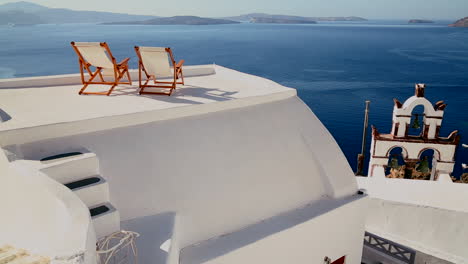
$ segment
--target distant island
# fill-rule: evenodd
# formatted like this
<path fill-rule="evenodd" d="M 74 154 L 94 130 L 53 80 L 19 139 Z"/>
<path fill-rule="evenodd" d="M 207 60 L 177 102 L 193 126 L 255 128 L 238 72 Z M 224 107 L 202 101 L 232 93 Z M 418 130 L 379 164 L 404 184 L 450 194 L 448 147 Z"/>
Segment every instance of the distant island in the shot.
<path fill-rule="evenodd" d="M 449 25 L 449 26 L 454 27 L 468 27 L 468 17 L 464 17 L 466 18 L 463 18 L 455 22 L 454 23 Z"/>
<path fill-rule="evenodd" d="M 12 25 L 10 24 L 19 25 L 50 24 L 77 23 L 96 23 L 120 21 L 129 21 L 144 20 L 156 18 L 156 16 L 133 15 L 127 14 L 106 12 L 86 11 L 77 11 L 68 9 L 54 8 L 50 8 L 33 3 L 21 1 L 22 2 L 7 3 L 0 6 L 0 25 Z"/>
<path fill-rule="evenodd" d="M 175 16 L 173 17 L 164 17 L 141 21 L 118 22 L 102 23 L 108 25 L 208 25 L 229 24 L 236 24 L 241 22 L 223 19 L 206 18 L 194 16 Z"/>
<path fill-rule="evenodd" d="M 359 17 L 352 16 L 348 17 L 307 17 L 301 16 L 279 15 L 275 14 L 257 13 L 252 13 L 238 16 L 228 17 L 222 17 L 225 19 L 237 21 L 242 22 L 249 22 L 253 19 L 271 19 L 278 20 L 282 19 L 286 20 L 309 21 L 315 21 L 313 22 L 322 21 L 357 21 L 355 22 L 363 21 L 367 21 L 367 19 Z"/>
<path fill-rule="evenodd" d="M 22 11 L 12 10 L 13 11 L 0 12 L 0 25 L 32 25 L 45 23 L 43 19 L 41 19 L 38 15 L 26 13 Z"/>
<path fill-rule="evenodd" d="M 265 23 L 284 24 L 314 24 L 318 23 L 316 21 L 308 20 L 296 20 L 277 18 L 268 18 L 262 17 L 264 18 L 252 18 L 250 21 L 250 23 Z"/>
<path fill-rule="evenodd" d="M 259 23 L 294 24 L 314 24 L 318 21 L 367 21 L 364 18 L 351 16 L 349 17 L 308 17 L 284 15 L 276 15 L 261 13 L 254 13 L 231 17 L 217 18 L 207 18 L 195 16 L 183 16 L 165 17 L 146 15 L 136 15 L 120 13 L 89 11 L 79 11 L 61 8 L 52 8 L 29 2 L 21 1 L 0 5 L 0 25 L 10 25 L 8 26 L 18 25 L 55 24 L 78 23 L 92 23 L 114 25 L 208 25 L 231 24 L 244 22 Z"/>
<path fill-rule="evenodd" d="M 431 20 L 419 19 L 412 19 L 407 22 L 410 24 L 422 24 L 433 23 L 435 22 Z"/>

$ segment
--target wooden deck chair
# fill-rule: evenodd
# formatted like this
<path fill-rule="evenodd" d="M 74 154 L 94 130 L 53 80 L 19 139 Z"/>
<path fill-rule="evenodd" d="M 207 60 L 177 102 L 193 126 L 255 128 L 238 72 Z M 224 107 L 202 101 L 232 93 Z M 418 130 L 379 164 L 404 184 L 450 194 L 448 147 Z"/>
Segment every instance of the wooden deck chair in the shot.
<path fill-rule="evenodd" d="M 82 82 L 84 85 L 78 94 L 89 94 L 110 95 L 114 88 L 119 84 L 127 84 L 132 85 L 128 65 L 129 58 L 124 59 L 119 63 L 117 63 L 108 46 L 105 42 L 100 43 L 98 42 L 70 42 L 73 48 L 77 54 L 79 59 L 79 64 Z M 111 88 L 106 92 L 83 92 L 90 84 L 100 84 L 111 85 Z M 103 76 L 113 77 L 113 81 L 105 81 Z M 128 82 L 122 82 L 120 81 L 126 73 Z M 90 78 L 86 80 L 84 70 L 88 72 Z M 100 81 L 92 81 L 99 75 Z M 95 68 L 94 73 L 91 67 Z"/>
<path fill-rule="evenodd" d="M 139 59 L 139 80 L 140 94 L 161 94 L 170 96 L 178 83 L 184 85 L 184 80 L 182 66 L 185 60 L 181 60 L 177 63 L 175 62 L 174 57 L 170 48 L 154 47 L 142 47 L 134 46 Z M 161 92 L 144 91 L 147 88 L 160 88 L 157 90 L 164 90 Z M 166 78 L 168 77 L 173 79 L 170 81 L 159 81 L 160 78 Z M 142 76 L 142 72 L 144 72 L 146 76 L 146 80 L 143 84 Z M 153 79 L 154 84 L 147 84 Z M 165 89 L 169 89 L 169 91 L 164 91 Z M 180 77 L 181 81 L 177 82 Z M 170 64 L 172 64 L 172 70 Z"/>

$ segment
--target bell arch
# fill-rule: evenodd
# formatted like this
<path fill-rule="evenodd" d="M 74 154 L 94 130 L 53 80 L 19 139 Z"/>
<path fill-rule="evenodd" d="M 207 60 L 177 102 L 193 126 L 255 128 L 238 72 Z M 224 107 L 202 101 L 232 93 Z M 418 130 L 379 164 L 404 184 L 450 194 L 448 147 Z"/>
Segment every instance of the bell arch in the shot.
<path fill-rule="evenodd" d="M 403 104 L 395 98 L 394 101 L 393 121 L 392 130 L 392 136 L 400 138 L 406 138 L 410 135 L 414 137 L 417 133 L 417 136 L 421 136 L 426 139 L 436 139 L 440 128 L 446 105 L 442 100 L 433 105 L 424 96 L 425 84 L 416 84 L 415 91 L 415 95 L 406 100 Z M 415 117 L 412 113 L 418 112 L 417 122 L 415 124 Z M 411 126 L 418 123 L 418 128 L 416 131 Z"/>
<path fill-rule="evenodd" d="M 387 164 L 382 167 L 384 167 L 385 175 L 388 178 L 404 178 L 405 174 L 406 160 L 408 156 L 407 150 L 404 147 L 400 146 L 393 146 L 395 147 L 391 147 L 387 153 Z"/>
<path fill-rule="evenodd" d="M 430 174 L 430 180 L 433 180 L 437 178 L 438 170 L 438 164 L 441 160 L 441 154 L 439 150 L 435 148 L 427 147 L 422 149 L 421 149 L 418 155 L 419 160 L 422 162 L 426 162 L 427 159 L 427 165 L 429 166 Z"/>
<path fill-rule="evenodd" d="M 422 104 L 418 104 L 420 105 L 417 105 L 411 110 L 410 115 L 410 122 L 406 131 L 406 136 L 422 136 L 424 132 L 425 126 L 426 107 Z"/>
<path fill-rule="evenodd" d="M 430 150 L 434 151 L 434 157 L 438 160 L 436 161 L 440 161 L 441 159 L 441 154 L 439 150 L 435 148 L 431 147 L 427 147 L 425 148 L 424 148 L 419 151 L 418 158 L 420 159 L 422 158 L 422 154 L 427 151 Z"/>
<path fill-rule="evenodd" d="M 434 109 L 434 106 L 426 99 L 427 98 L 414 96 L 410 98 L 403 104 L 402 109 L 403 110 L 401 114 L 405 114 L 407 115 L 411 114 L 416 107 L 423 107 L 424 109 L 424 115 L 428 116 L 432 116 L 436 115 L 436 113 Z"/>
<path fill-rule="evenodd" d="M 404 159 L 407 159 L 408 157 L 408 152 L 406 148 L 404 146 L 400 145 L 395 145 L 391 147 L 390 147 L 387 152 L 385 157 L 388 158 L 389 158 L 391 153 L 394 149 L 401 148 L 402 150 L 402 152 L 401 152 Z"/>

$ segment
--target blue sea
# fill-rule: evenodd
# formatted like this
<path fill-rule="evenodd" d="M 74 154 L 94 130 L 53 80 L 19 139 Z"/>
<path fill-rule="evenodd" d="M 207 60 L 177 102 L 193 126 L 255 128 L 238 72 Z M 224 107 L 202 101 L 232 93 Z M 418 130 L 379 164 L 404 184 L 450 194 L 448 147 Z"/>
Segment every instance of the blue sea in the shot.
<path fill-rule="evenodd" d="M 237 24 L 233 25 L 187 26 L 100 25 L 90 24 L 44 25 L 17 27 L 0 27 L 0 78 L 18 77 L 73 73 L 78 71 L 77 58 L 70 45 L 70 41 L 104 41 L 108 42 L 116 58 L 131 57 L 131 67 L 137 67 L 133 46 L 172 46 L 177 59 L 184 58 L 187 64 L 209 64 L 214 63 L 241 71 L 271 79 L 285 86 L 296 88 L 300 97 L 305 101 L 330 131 L 344 152 L 351 166 L 355 169 L 357 155 L 360 151 L 365 100 L 371 100 L 370 124 L 374 125 L 383 133 L 390 132 L 392 121 L 393 97 L 403 101 L 414 94 L 414 83 L 427 83 L 426 97 L 433 102 L 443 100 L 448 104 L 440 135 L 445 136 L 457 128 L 462 135 L 462 142 L 468 143 L 468 28 L 448 28 L 444 23 L 428 25 L 408 25 L 404 22 L 394 21 L 373 21 L 356 23 L 325 23 L 309 25 Z M 461 162 L 468 163 L 468 149 L 459 148 L 455 175 L 461 175 Z"/>

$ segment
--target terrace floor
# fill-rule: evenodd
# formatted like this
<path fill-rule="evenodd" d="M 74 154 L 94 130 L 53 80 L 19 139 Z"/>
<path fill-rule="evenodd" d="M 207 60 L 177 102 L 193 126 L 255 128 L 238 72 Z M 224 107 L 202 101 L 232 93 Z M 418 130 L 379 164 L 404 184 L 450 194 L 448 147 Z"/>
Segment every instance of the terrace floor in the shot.
<path fill-rule="evenodd" d="M 110 96 L 96 95 L 78 95 L 81 86 L 79 74 L 10 79 L 0 80 L 0 117 L 4 122 L 0 124 L 0 134 L 7 132 L 17 132 L 24 129 L 54 125 L 67 124 L 87 120 L 94 120 L 109 117 L 127 116 L 130 125 L 165 119 L 177 118 L 189 115 L 193 115 L 242 107 L 287 98 L 296 94 L 296 90 L 279 85 L 272 81 L 219 66 L 213 65 L 201 65 L 197 66 L 188 66 L 184 69 L 185 77 L 185 85 L 179 85 L 171 96 L 159 95 L 138 95 L 138 79 L 136 71 L 132 71 L 133 85 L 118 85 Z M 86 91 L 105 91 L 110 86 L 94 85 L 89 87 Z M 101 129 L 112 128 L 117 125 L 110 125 Z M 131 117 L 132 113 L 141 115 Z"/>

